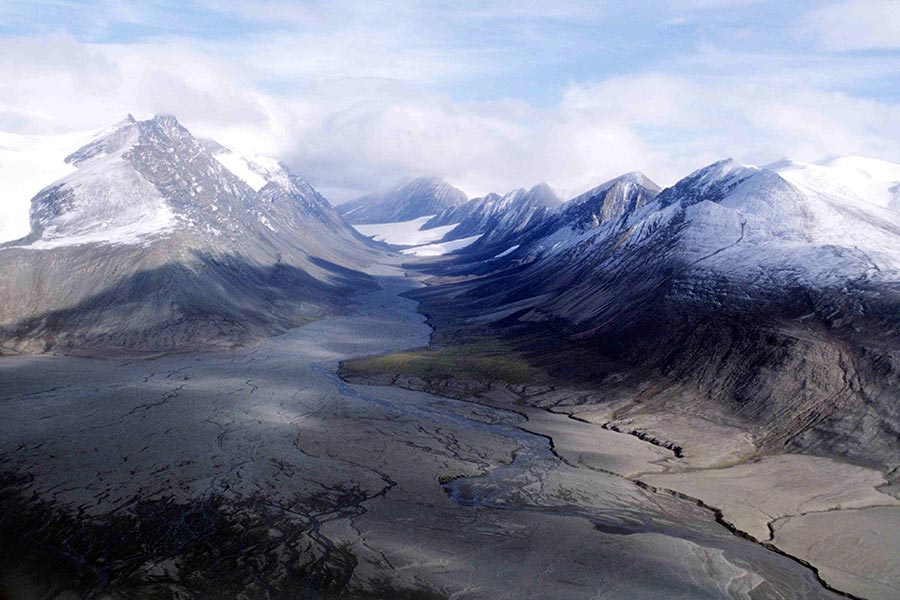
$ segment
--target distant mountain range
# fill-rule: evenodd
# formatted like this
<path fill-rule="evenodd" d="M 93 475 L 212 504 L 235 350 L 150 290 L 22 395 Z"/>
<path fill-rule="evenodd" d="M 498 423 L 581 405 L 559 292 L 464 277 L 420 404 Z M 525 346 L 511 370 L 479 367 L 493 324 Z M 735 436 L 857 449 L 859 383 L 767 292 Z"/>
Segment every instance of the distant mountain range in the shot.
<path fill-rule="evenodd" d="M 404 222 L 428 215 L 436 215 L 466 202 L 468 198 L 462 191 L 435 177 L 419 177 L 400 181 L 390 189 L 366 195 L 339 206 L 340 214 L 349 222 L 355 224 L 366 224 Z"/>
<path fill-rule="evenodd" d="M 520 188 L 503 195 L 493 194 L 471 200 L 464 204 L 449 208 L 435 216 L 424 225 L 425 229 L 443 226 L 456 225 L 444 238 L 448 240 L 480 235 L 498 231 L 522 231 L 539 221 L 562 202 L 554 190 L 546 184 L 539 184 L 528 190 Z"/>

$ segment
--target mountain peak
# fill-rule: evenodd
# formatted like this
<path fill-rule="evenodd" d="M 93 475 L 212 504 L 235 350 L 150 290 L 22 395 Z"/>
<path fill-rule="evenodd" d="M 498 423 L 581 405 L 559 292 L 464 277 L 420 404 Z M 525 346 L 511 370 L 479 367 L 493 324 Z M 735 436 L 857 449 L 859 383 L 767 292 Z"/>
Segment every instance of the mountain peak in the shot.
<path fill-rule="evenodd" d="M 151 138 L 153 133 L 161 133 L 166 137 L 170 139 L 189 139 L 194 141 L 193 137 L 190 133 L 178 120 L 174 115 L 168 114 L 158 114 L 146 121 L 138 121 L 137 126 L 145 133 L 151 132 Z"/>
<path fill-rule="evenodd" d="M 175 115 L 168 113 L 156 113 L 149 121 L 156 124 L 167 126 L 181 126 L 181 125 Z"/>
<path fill-rule="evenodd" d="M 65 158 L 66 163 L 78 166 L 95 157 L 111 155 L 128 150 L 138 145 L 151 143 L 155 140 L 161 143 L 166 139 L 194 140 L 189 131 L 181 125 L 175 116 L 170 114 L 158 114 L 150 119 L 139 121 L 130 112 L 125 118 L 113 125 L 100 131 L 89 144 L 80 148 Z"/>
<path fill-rule="evenodd" d="M 531 188 L 527 193 L 530 198 L 539 204 L 548 208 L 557 206 L 562 202 L 557 192 L 548 184 L 544 182 L 541 182 Z"/>
<path fill-rule="evenodd" d="M 402 179 L 389 189 L 360 197 L 341 206 L 343 216 L 353 223 L 360 224 L 403 222 L 426 216 L 438 215 L 449 208 L 461 205 L 468 200 L 467 195 L 438 177 L 432 176 L 421 176 Z"/>
<path fill-rule="evenodd" d="M 698 182 L 712 182 L 736 177 L 742 177 L 759 170 L 758 167 L 742 164 L 731 158 L 727 158 L 722 160 L 712 163 L 690 174 L 686 179 L 691 179 Z"/>
<path fill-rule="evenodd" d="M 660 191 L 660 187 L 640 172 L 627 173 L 607 181 L 564 204 L 562 210 L 562 219 L 568 225 L 576 229 L 589 229 L 617 218 L 628 215 L 652 201 Z"/>
<path fill-rule="evenodd" d="M 301 220 L 320 223 L 331 230 L 338 230 L 338 220 L 323 197 L 304 180 L 292 174 L 276 160 L 263 157 L 248 158 L 217 143 L 196 139 L 173 115 L 161 114 L 140 122 L 131 116 L 98 134 L 92 141 L 68 156 L 65 161 L 78 169 L 44 189 L 31 202 L 32 239 L 44 246 L 90 242 L 140 243 L 171 235 L 175 231 L 190 231 L 190 239 L 198 244 L 203 237 L 263 237 L 298 227 Z M 278 188 L 261 195 L 262 188 Z"/>
<path fill-rule="evenodd" d="M 616 186 L 631 184 L 640 186 L 645 189 L 654 196 L 661 191 L 661 188 L 654 182 L 639 171 L 633 171 L 616 177 L 606 181 L 582 194 L 568 201 L 567 204 L 572 205 L 581 203 L 590 200 L 608 192 Z"/>
<path fill-rule="evenodd" d="M 661 188 L 651 179 L 642 172 L 640 171 L 633 171 L 622 175 L 614 180 L 613 181 L 617 183 L 633 183 L 644 187 L 650 190 L 657 192 L 661 191 Z"/>
<path fill-rule="evenodd" d="M 681 201 L 685 206 L 705 201 L 718 202 L 737 186 L 762 171 L 758 167 L 741 164 L 730 157 L 713 163 L 695 171 L 660 193 L 658 199 L 664 207 Z"/>
<path fill-rule="evenodd" d="M 312 187 L 274 161 L 257 160 L 244 166 L 265 181 L 256 191 L 214 154 L 227 151 L 223 146 L 199 141 L 171 115 L 159 115 L 140 122 L 131 117 L 104 131 L 69 156 L 68 163 L 74 166 L 31 198 L 31 233 L 8 244 L 17 251 L 0 250 L 0 272 L 11 274 L 11 281 L 28 283 L 39 273 L 40 284 L 0 290 L 0 305 L 8 322 L 26 333 L 54 344 L 68 334 L 75 343 L 124 345 L 176 347 L 224 339 L 237 340 L 257 326 L 257 333 L 279 331 L 303 323 L 311 315 L 343 307 L 345 293 L 357 279 L 352 270 L 368 261 L 371 250 Z M 60 332 L 27 323 L 47 321 L 40 315 L 53 315 Z"/>
<path fill-rule="evenodd" d="M 439 176 L 433 175 L 420 175 L 418 176 L 412 176 L 401 179 L 396 185 L 396 187 L 402 187 L 408 185 L 448 185 L 444 179 Z"/>

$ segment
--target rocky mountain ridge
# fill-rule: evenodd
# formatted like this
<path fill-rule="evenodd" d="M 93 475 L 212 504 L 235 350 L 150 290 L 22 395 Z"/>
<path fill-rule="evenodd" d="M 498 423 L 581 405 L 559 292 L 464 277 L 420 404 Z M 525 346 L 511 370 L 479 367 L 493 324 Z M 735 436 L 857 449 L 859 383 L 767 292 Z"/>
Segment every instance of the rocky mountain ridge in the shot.
<path fill-rule="evenodd" d="M 143 122 L 130 116 L 66 158 L 75 171 L 41 190 L 32 201 L 30 235 L 0 246 L 0 264 L 7 280 L 0 293 L 0 333 L 5 351 L 106 351 L 116 347 L 140 352 L 228 345 L 253 340 L 341 308 L 352 289 L 374 285 L 361 271 L 378 253 L 348 225 L 309 184 L 278 163 L 270 163 L 257 190 L 217 159 L 209 144 L 192 136 L 172 115 L 158 115 Z"/>
<path fill-rule="evenodd" d="M 372 193 L 343 204 L 339 207 L 340 213 L 348 222 L 355 224 L 368 224 L 406 222 L 420 217 L 436 215 L 446 210 L 464 204 L 468 199 L 465 193 L 436 177 L 417 177 L 402 180 L 387 190 Z"/>
<path fill-rule="evenodd" d="M 741 423 L 758 436 L 760 448 L 799 449 L 842 457 L 897 473 L 896 449 L 900 443 L 900 414 L 891 392 L 900 382 L 897 305 L 900 286 L 900 216 L 886 200 L 871 202 L 854 195 L 833 193 L 848 186 L 799 184 L 788 167 L 756 168 L 726 160 L 704 167 L 657 194 L 652 186 L 643 187 L 627 201 L 611 201 L 611 210 L 580 210 L 577 202 L 562 207 L 574 221 L 549 217 L 527 234 L 503 238 L 504 247 L 480 248 L 476 244 L 426 268 L 438 278 L 431 287 L 416 294 L 441 329 L 453 337 L 488 334 L 507 336 L 565 377 L 592 381 L 617 394 L 642 398 L 622 415 L 637 419 L 656 411 L 688 412 Z"/>

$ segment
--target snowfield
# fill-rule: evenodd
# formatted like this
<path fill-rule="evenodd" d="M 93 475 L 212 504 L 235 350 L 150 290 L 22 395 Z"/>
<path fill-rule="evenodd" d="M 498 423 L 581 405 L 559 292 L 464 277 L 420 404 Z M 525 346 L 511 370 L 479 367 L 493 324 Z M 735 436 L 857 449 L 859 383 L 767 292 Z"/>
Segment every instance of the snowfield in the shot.
<path fill-rule="evenodd" d="M 280 185 L 288 187 L 291 185 L 289 177 L 280 163 L 275 159 L 266 156 L 246 154 L 232 148 L 223 147 L 220 151 L 213 154 L 214 158 L 229 171 L 250 186 L 253 190 L 257 192 L 270 182 L 274 182 Z"/>
<path fill-rule="evenodd" d="M 438 241 L 455 228 L 456 224 L 437 227 L 430 229 L 421 229 L 435 215 L 427 215 L 412 220 L 400 222 L 360 225 L 353 225 L 358 232 L 377 241 L 399 246 L 418 246 Z"/>
<path fill-rule="evenodd" d="M 402 222 L 360 225 L 352 225 L 358 232 L 377 241 L 404 247 L 401 251 L 402 254 L 424 257 L 439 256 L 461 249 L 473 243 L 480 238 L 482 234 L 442 242 L 440 241 L 457 227 L 457 223 L 426 229 L 421 228 L 432 219 L 435 215 L 427 215 L 411 220 Z"/>
<path fill-rule="evenodd" d="M 510 254 L 519 248 L 520 244 L 515 244 L 507 249 L 493 257 L 496 259 L 504 257 Z"/>
<path fill-rule="evenodd" d="M 214 154 L 215 159 L 233 174 L 249 185 L 254 191 L 258 191 L 267 184 L 267 180 L 254 169 L 250 160 L 243 156 L 229 149 Z"/>
<path fill-rule="evenodd" d="M 856 156 L 848 156 L 809 163 L 785 161 L 768 166 L 790 182 L 799 187 L 854 201 L 863 201 L 885 208 L 900 209 L 900 164 L 874 159 Z"/>
<path fill-rule="evenodd" d="M 473 236 L 449 241 L 414 247 L 402 250 L 401 253 L 409 255 L 413 255 L 422 257 L 439 256 L 464 248 L 478 240 L 481 236 L 481 234 Z"/>
<path fill-rule="evenodd" d="M 157 188 L 143 177 L 124 159 L 124 155 L 138 143 L 138 131 L 134 128 L 112 153 L 101 153 L 82 162 L 67 175 L 54 183 L 71 195 L 66 202 L 66 211 L 41 219 L 42 232 L 41 239 L 27 246 L 33 250 L 88 243 L 114 243 L 137 244 L 149 237 L 170 231 L 177 225 L 178 219 Z"/>
<path fill-rule="evenodd" d="M 127 244 L 136 245 L 148 242 L 155 238 L 160 234 L 173 230 L 178 225 L 178 218 L 170 208 L 162 202 L 157 202 L 151 209 L 142 211 L 136 215 L 132 215 L 130 222 L 105 222 L 99 223 L 97 229 L 86 229 L 78 232 L 56 236 L 46 231 L 42 238 L 30 244 L 17 247 L 35 250 L 43 250 L 66 246 L 96 243 L 111 244 Z"/>
<path fill-rule="evenodd" d="M 25 136 L 0 131 L 0 243 L 15 240 L 25 236 L 30 232 L 29 215 L 30 201 L 41 189 L 76 170 L 74 166 L 66 163 L 64 158 L 93 139 L 98 132 L 90 131 L 51 136 Z"/>

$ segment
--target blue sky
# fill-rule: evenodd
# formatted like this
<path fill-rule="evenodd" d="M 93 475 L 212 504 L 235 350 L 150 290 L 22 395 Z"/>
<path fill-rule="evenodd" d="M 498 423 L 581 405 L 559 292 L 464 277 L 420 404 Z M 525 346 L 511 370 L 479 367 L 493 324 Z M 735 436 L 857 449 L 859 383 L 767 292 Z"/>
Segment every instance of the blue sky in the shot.
<path fill-rule="evenodd" d="M 16 82 L 0 93 L 0 130 L 32 134 L 102 126 L 126 113 L 172 112 L 196 132 L 284 159 L 334 199 L 340 200 L 407 174 L 439 174 L 473 194 L 530 185 L 542 179 L 570 194 L 627 170 L 641 169 L 665 185 L 710 161 L 729 156 L 755 164 L 788 156 L 808 161 L 826 155 L 857 153 L 900 162 L 900 8 L 895 0 L 772 2 L 748 0 L 675 0 L 667 2 L 413 2 L 251 2 L 199 0 L 191 2 L 58 1 L 0 2 L 0 63 L 5 81 Z"/>

